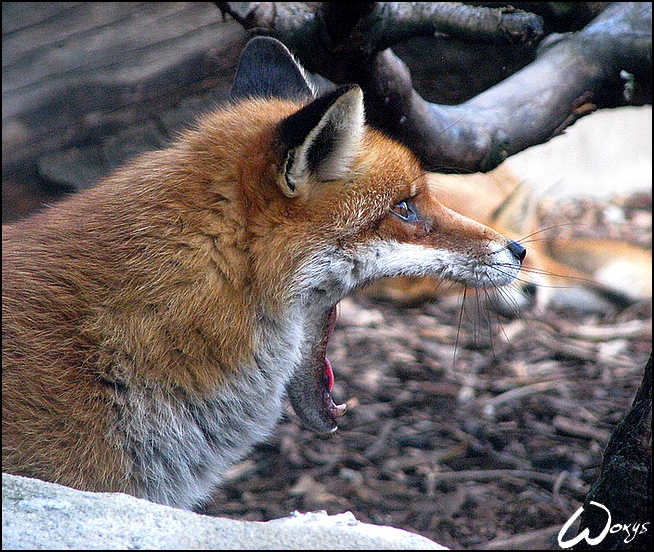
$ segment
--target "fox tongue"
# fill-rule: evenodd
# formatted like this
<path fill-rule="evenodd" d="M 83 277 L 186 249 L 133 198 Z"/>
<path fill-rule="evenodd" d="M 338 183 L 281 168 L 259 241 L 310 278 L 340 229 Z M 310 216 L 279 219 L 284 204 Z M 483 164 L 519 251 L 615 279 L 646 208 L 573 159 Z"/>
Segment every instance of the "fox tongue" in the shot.
<path fill-rule="evenodd" d="M 336 306 L 329 310 L 320 338 L 316 340 L 306 361 L 298 367 L 288 386 L 288 395 L 295 412 L 306 426 L 317 432 L 334 432 L 337 428 L 336 418 L 344 414 L 346 409 L 346 404 L 336 405 L 331 396 L 334 378 L 330 361 L 325 356 L 328 342 L 336 320 Z"/>

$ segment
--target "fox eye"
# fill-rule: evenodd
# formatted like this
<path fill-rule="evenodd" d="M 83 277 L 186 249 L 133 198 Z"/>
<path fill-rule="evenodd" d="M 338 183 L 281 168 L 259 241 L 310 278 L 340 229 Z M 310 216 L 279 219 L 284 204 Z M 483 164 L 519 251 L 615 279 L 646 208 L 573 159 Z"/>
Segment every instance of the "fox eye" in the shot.
<path fill-rule="evenodd" d="M 390 212 L 405 222 L 414 223 L 418 221 L 417 214 L 413 205 L 410 200 L 402 200 L 393 206 Z"/>

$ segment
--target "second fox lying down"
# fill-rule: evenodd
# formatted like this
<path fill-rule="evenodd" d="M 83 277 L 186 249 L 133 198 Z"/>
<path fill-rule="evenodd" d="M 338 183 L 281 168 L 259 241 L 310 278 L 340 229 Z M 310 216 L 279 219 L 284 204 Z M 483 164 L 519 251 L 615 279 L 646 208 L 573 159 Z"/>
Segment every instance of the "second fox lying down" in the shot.
<path fill-rule="evenodd" d="M 351 290 L 384 276 L 429 274 L 479 288 L 507 285 L 517 277 L 526 249 L 485 226 L 444 208 L 431 193 L 418 160 L 404 147 L 365 125 L 362 92 L 357 86 L 345 86 L 316 99 L 299 66 L 280 42 L 260 37 L 249 42 L 241 59 L 229 105 L 216 110 L 164 151 L 144 155 L 94 187 L 23 222 L 3 228 L 3 470 L 93 491 L 121 491 L 173 506 L 191 508 L 209 498 L 225 470 L 271 433 L 281 414 L 286 394 L 302 422 L 318 431 L 333 431 L 345 407 L 334 404 L 331 395 L 333 372 L 325 354 L 338 302 Z"/>

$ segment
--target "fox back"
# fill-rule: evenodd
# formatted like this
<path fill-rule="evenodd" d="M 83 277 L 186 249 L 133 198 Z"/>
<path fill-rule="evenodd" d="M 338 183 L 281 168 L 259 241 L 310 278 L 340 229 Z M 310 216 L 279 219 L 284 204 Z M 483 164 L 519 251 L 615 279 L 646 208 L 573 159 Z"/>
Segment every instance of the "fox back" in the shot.
<path fill-rule="evenodd" d="M 303 423 L 317 431 L 333 432 L 346 407 L 332 402 L 333 373 L 326 352 L 338 301 L 354 288 L 388 275 L 432 275 L 483 288 L 507 284 L 517 276 L 526 250 L 490 229 L 443 207 L 428 188 L 423 171 L 411 151 L 365 125 L 362 92 L 357 86 L 343 86 L 317 98 L 302 70 L 282 44 L 268 37 L 252 39 L 241 57 L 230 103 L 209 114 L 166 149 L 141 156 L 94 187 L 18 223 L 3 227 L 3 379 L 3 470 L 93 491 L 119 491 L 177 507 L 192 508 L 209 498 L 226 469 L 272 432 L 287 397 Z"/>

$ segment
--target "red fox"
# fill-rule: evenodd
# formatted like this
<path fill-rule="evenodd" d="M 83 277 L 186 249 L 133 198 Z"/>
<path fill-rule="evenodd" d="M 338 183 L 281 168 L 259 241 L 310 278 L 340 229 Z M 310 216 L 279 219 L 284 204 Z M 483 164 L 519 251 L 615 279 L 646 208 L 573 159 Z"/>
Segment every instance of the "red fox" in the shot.
<path fill-rule="evenodd" d="M 280 417 L 286 395 L 301 421 L 316 431 L 333 432 L 345 408 L 332 400 L 333 369 L 325 356 L 338 302 L 352 290 L 383 276 L 428 274 L 478 287 L 505 286 L 519 275 L 525 247 L 442 206 L 430 191 L 423 171 L 412 152 L 365 124 L 362 91 L 356 86 L 343 86 L 316 99 L 302 69 L 282 44 L 269 37 L 250 40 L 239 62 L 230 104 L 215 110 L 165 150 L 145 154 L 92 188 L 28 219 L 3 228 L 3 396 L 3 470 L 92 491 L 119 491 L 188 510 L 209 498 L 226 468 L 246 455 L 253 445 L 267 437 Z"/>

